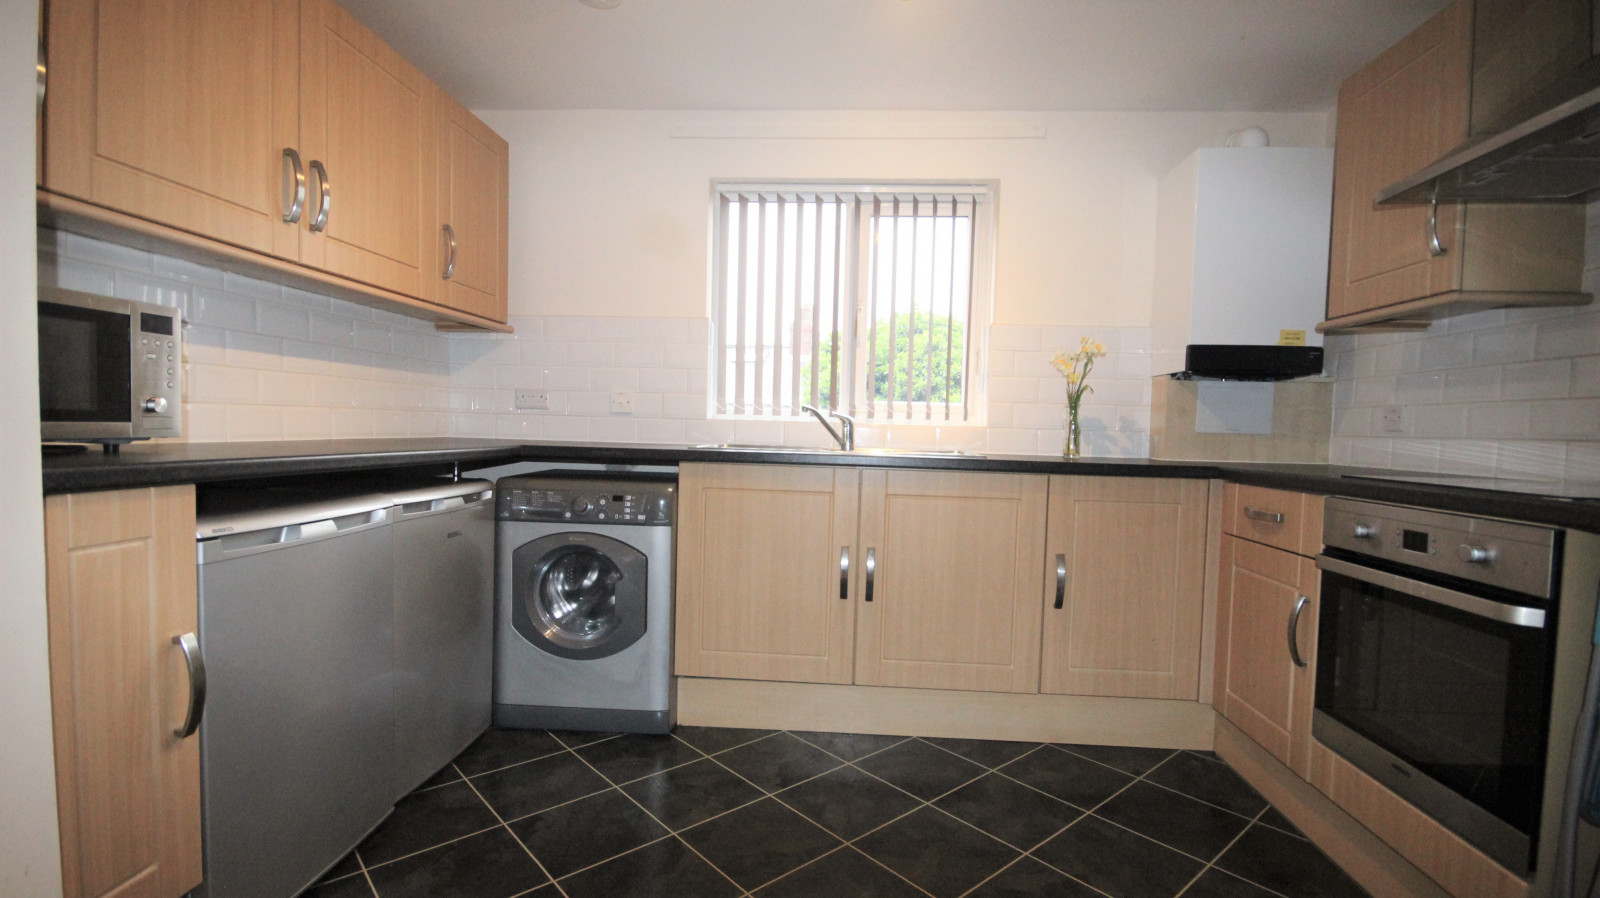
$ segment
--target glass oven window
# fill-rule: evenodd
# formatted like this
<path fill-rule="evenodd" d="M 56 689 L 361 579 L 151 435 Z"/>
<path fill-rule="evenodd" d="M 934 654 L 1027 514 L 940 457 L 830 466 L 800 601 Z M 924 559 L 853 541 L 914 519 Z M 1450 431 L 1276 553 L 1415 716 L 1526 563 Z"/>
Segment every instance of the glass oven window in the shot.
<path fill-rule="evenodd" d="M 130 371 L 129 319 L 127 315 L 47 302 L 39 302 L 40 407 L 42 420 L 64 422 L 130 422 L 132 414 L 128 386 Z"/>
<path fill-rule="evenodd" d="M 1499 623 L 1338 574 L 1324 572 L 1315 707 L 1519 830 L 1533 833 L 1541 798 L 1549 709 L 1549 630 Z"/>

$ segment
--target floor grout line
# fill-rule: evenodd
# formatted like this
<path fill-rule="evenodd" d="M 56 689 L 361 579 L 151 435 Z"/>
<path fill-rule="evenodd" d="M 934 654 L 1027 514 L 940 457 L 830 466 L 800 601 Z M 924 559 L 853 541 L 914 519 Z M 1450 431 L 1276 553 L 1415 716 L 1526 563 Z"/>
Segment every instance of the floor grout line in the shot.
<path fill-rule="evenodd" d="M 549 883 L 554 885 L 558 893 L 564 898 L 568 898 L 567 894 L 545 866 L 509 826 L 501 815 L 473 784 L 468 780 L 468 785 L 499 822 L 499 824 L 536 865 Z M 543 887 L 543 883 L 533 888 Z"/>

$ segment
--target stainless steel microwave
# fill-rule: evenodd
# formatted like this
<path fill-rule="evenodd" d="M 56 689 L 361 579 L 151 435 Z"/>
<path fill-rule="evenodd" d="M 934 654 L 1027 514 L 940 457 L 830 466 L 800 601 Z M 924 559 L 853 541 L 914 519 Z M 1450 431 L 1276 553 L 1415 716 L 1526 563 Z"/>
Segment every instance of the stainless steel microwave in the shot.
<path fill-rule="evenodd" d="M 44 441 L 97 442 L 112 448 L 133 440 L 182 435 L 182 340 L 180 311 L 157 305 L 41 286 L 38 300 L 41 436 Z"/>

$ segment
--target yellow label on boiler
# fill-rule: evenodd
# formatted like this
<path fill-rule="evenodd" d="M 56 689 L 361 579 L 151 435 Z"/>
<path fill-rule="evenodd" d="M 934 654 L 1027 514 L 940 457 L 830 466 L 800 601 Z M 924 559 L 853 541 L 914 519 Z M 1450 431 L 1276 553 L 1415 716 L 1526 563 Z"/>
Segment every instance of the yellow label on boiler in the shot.
<path fill-rule="evenodd" d="M 1278 345 L 1283 346 L 1306 346 L 1306 331 L 1302 329 L 1284 329 L 1279 331 Z"/>

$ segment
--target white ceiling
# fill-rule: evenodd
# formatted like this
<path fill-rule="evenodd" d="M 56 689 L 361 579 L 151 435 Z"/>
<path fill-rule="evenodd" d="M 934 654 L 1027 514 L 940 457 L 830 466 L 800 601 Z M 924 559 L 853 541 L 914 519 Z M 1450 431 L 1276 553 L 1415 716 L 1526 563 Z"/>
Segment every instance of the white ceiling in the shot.
<path fill-rule="evenodd" d="M 1446 4 L 1446 0 L 623 0 L 616 9 L 596 9 L 572 0 L 339 0 L 343 5 L 472 109 L 751 109 L 1245 111 L 1322 111 L 1332 108 L 1339 81 Z"/>

